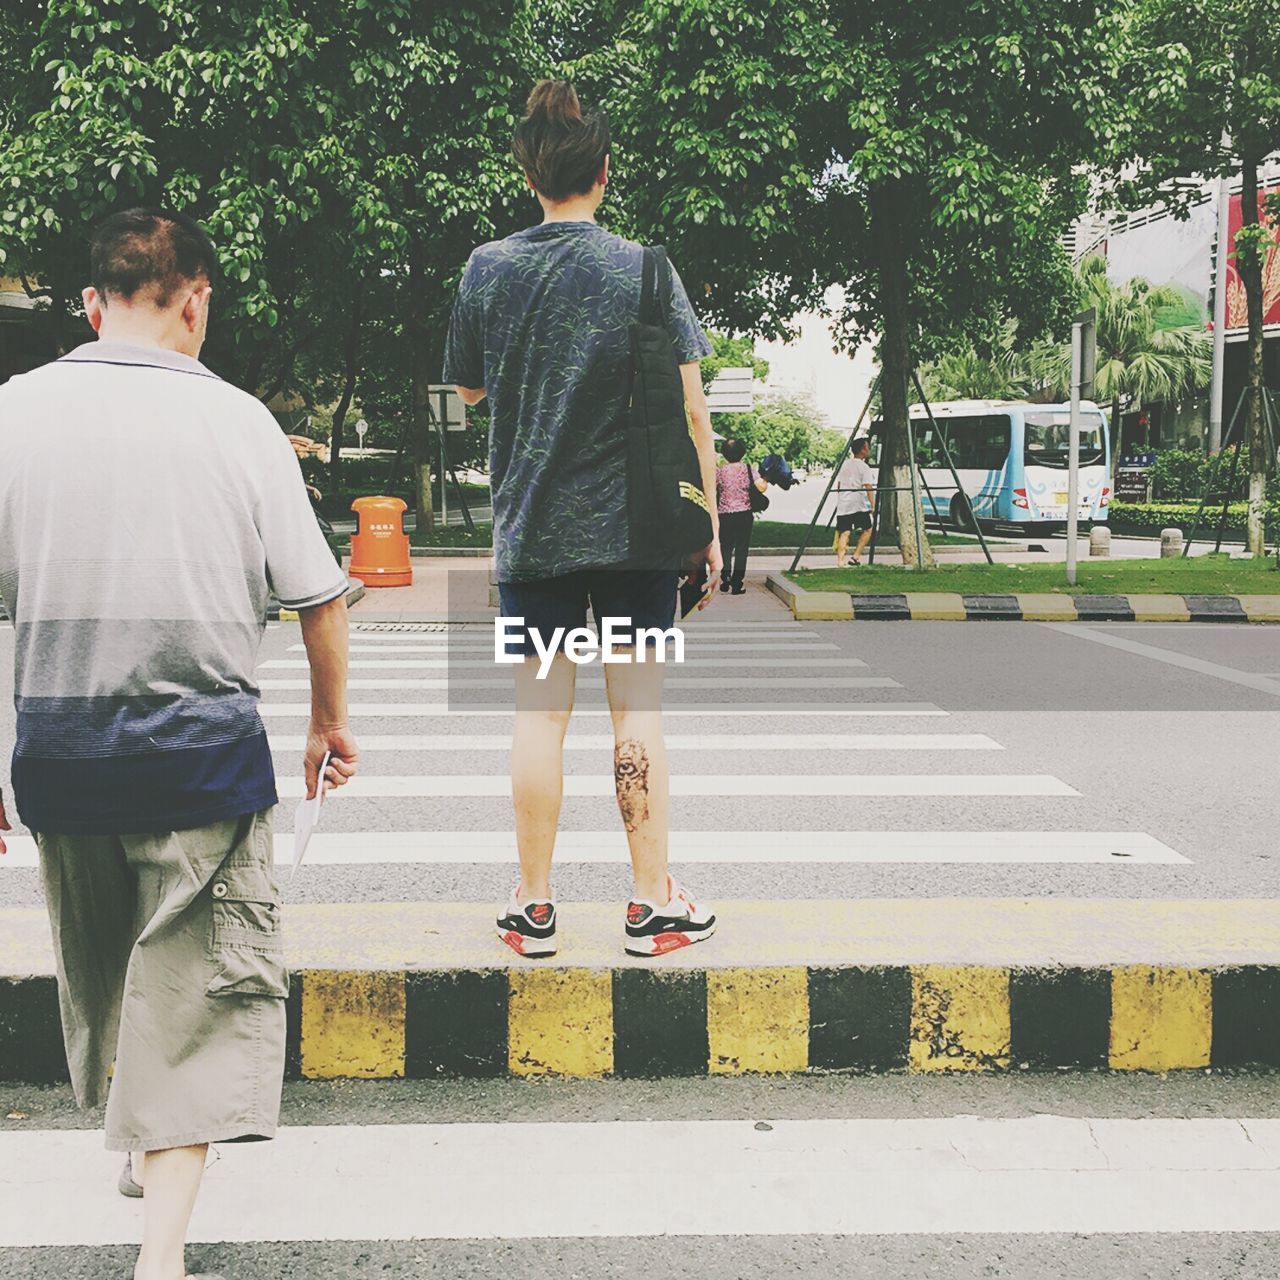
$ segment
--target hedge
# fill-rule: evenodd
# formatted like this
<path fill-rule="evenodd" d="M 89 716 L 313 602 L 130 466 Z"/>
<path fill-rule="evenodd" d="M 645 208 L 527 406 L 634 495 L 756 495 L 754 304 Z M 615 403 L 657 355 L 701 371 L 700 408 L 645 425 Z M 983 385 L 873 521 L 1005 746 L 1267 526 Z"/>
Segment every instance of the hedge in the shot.
<path fill-rule="evenodd" d="M 1141 504 L 1111 501 L 1108 525 L 1116 532 L 1156 536 L 1165 528 L 1176 527 L 1189 536 L 1199 510 L 1199 502 L 1162 502 Z M 1230 504 L 1224 528 L 1226 533 L 1244 537 L 1248 504 L 1239 500 Z M 1215 533 L 1221 513 L 1221 504 L 1206 505 L 1201 517 L 1198 536 Z M 1280 503 L 1273 501 L 1268 505 L 1266 523 L 1268 530 L 1280 529 Z"/>

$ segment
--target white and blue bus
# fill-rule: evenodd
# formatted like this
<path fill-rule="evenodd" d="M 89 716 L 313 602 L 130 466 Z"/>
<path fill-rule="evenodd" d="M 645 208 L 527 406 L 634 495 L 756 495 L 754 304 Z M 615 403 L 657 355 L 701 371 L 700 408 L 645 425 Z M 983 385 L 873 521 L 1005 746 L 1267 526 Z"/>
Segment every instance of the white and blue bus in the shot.
<path fill-rule="evenodd" d="M 936 431 L 922 405 L 912 405 L 910 413 L 923 480 L 922 497 L 925 514 L 964 527 L 972 526 L 969 511 L 985 526 L 1012 525 L 1047 532 L 1065 528 L 1068 512 L 1069 405 L 992 401 L 954 401 L 931 405 Z M 1083 525 L 1107 520 L 1112 488 L 1109 455 L 1109 431 L 1105 414 L 1093 402 L 1082 402 L 1079 453 L 1079 519 Z M 937 434 L 942 433 L 966 496 L 960 499 Z"/>

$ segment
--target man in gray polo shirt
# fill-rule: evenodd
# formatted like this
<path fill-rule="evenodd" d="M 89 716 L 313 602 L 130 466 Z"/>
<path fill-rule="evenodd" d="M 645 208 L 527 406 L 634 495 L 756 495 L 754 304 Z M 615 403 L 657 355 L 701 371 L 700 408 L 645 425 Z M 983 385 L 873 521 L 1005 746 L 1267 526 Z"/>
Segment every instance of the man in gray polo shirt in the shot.
<path fill-rule="evenodd" d="M 338 786 L 354 773 L 357 750 L 346 724 L 347 584 L 314 520 L 295 453 L 264 405 L 199 364 L 217 256 L 200 226 L 170 211 L 134 209 L 108 217 L 94 232 L 85 308 L 99 339 L 0 387 L 0 592 L 15 623 L 17 735 L 12 770 L 17 813 L 36 836 L 55 947 L 64 1035 L 76 1098 L 84 1106 L 106 1105 L 107 1146 L 131 1154 L 120 1184 L 127 1195 L 144 1187 L 144 1234 L 135 1280 L 182 1280 L 186 1231 L 210 1143 L 270 1138 L 276 1130 L 284 1063 L 287 980 L 280 929 L 280 897 L 273 870 L 272 810 L 278 800 L 254 674 L 270 593 L 300 613 L 312 679 L 312 713 L 304 765 L 310 795 L 326 752 L 332 756 L 325 782 Z"/>

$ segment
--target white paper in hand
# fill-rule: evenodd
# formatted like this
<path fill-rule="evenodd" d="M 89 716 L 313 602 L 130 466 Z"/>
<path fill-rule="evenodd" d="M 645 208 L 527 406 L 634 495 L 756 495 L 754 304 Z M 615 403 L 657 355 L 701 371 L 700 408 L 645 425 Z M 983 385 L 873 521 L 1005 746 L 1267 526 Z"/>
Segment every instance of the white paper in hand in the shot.
<path fill-rule="evenodd" d="M 331 759 L 331 753 L 326 752 L 319 767 L 316 797 L 300 801 L 295 811 L 294 854 L 291 876 L 292 880 L 302 862 L 312 834 L 320 819 L 321 809 L 325 794 L 325 779 L 326 771 Z"/>

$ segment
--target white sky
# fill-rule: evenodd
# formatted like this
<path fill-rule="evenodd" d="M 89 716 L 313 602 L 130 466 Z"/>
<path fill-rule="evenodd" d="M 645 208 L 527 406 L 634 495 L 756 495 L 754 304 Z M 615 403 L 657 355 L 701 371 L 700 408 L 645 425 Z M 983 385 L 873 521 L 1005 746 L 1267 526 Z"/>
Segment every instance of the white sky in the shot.
<path fill-rule="evenodd" d="M 773 390 L 811 394 L 817 407 L 825 416 L 830 427 L 847 431 L 851 429 L 865 402 L 875 371 L 875 366 L 871 344 L 865 343 L 852 358 L 836 351 L 828 322 L 816 314 L 803 314 L 798 321 L 799 336 L 791 343 L 757 342 L 756 353 L 770 364 L 769 387 Z"/>

